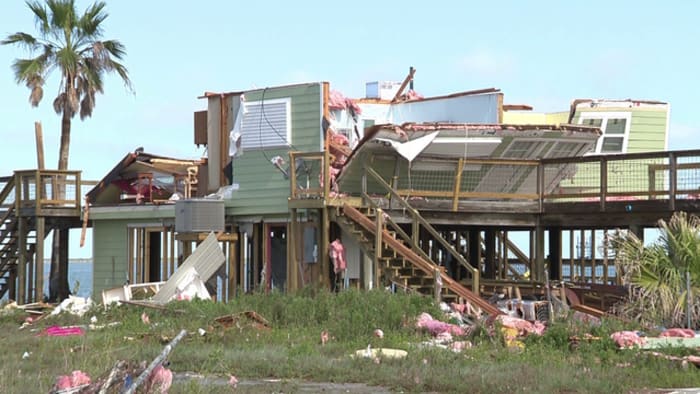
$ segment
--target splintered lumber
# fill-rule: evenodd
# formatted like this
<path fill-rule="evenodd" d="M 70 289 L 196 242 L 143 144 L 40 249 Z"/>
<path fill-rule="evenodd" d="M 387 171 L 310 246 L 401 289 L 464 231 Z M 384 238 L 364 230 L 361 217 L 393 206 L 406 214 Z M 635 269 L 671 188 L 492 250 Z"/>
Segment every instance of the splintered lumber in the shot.
<path fill-rule="evenodd" d="M 131 394 L 135 393 L 136 389 L 146 380 L 155 367 L 162 363 L 168 355 L 172 350 L 178 343 L 187 333 L 187 331 L 183 329 L 180 332 L 163 350 L 160 355 L 155 358 L 133 383 L 123 394 Z"/>

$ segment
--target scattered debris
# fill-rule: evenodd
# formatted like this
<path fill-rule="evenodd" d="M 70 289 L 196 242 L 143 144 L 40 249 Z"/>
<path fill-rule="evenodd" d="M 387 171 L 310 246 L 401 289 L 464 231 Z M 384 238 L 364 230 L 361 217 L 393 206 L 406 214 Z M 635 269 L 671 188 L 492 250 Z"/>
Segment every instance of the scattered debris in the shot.
<path fill-rule="evenodd" d="M 371 358 L 376 360 L 381 358 L 394 359 L 403 358 L 407 356 L 408 352 L 404 350 L 387 348 L 371 348 L 370 344 L 366 349 L 362 349 L 358 350 L 354 353 L 353 357 L 367 358 Z"/>
<path fill-rule="evenodd" d="M 103 290 L 102 295 L 103 305 L 107 306 L 117 302 L 130 301 L 135 298 L 144 299 L 149 298 L 156 294 L 166 282 L 147 282 L 149 283 L 130 284 L 119 287 Z"/>
<path fill-rule="evenodd" d="M 239 382 L 237 378 L 233 375 L 230 375 L 230 377 L 228 383 L 233 389 L 237 388 L 238 382 Z"/>
<path fill-rule="evenodd" d="M 139 386 L 149 379 L 147 386 L 147 388 L 154 387 L 158 387 L 162 393 L 167 391 L 172 381 L 172 373 L 161 365 L 167 356 L 178 343 L 187 333 L 187 331 L 183 329 L 163 350 L 160 355 L 155 358 L 149 365 L 128 388 L 124 393 L 127 394 L 133 394 Z"/>
<path fill-rule="evenodd" d="M 458 336 L 462 336 L 466 334 L 466 331 L 461 327 L 457 325 L 443 322 L 435 319 L 429 314 L 424 312 L 419 317 L 416 323 L 416 327 L 420 329 L 424 329 L 431 333 L 434 337 L 444 332 L 448 332 L 452 335 Z"/>
<path fill-rule="evenodd" d="M 384 334 L 382 330 L 380 329 L 375 329 L 373 333 L 374 336 L 381 339 L 382 338 L 384 337 Z"/>
<path fill-rule="evenodd" d="M 86 374 L 79 370 L 75 370 L 69 375 L 63 375 L 58 377 L 56 382 L 51 392 L 52 393 L 75 393 L 90 385 L 91 381 L 90 377 Z"/>
<path fill-rule="evenodd" d="M 89 310 L 93 307 L 93 302 L 91 298 L 80 297 L 69 295 L 69 297 L 65 299 L 56 307 L 52 310 L 51 315 L 57 315 L 65 311 L 73 315 L 82 316 Z"/>
<path fill-rule="evenodd" d="M 267 330 L 271 329 L 270 323 L 264 318 L 254 311 L 246 311 L 235 314 L 222 316 L 214 319 L 214 320 L 226 328 L 229 328 L 235 325 L 240 329 L 244 323 L 251 325 L 254 329 L 262 329 Z M 241 320 L 245 317 L 245 321 Z"/>
<path fill-rule="evenodd" d="M 82 327 L 76 326 L 50 326 L 42 331 L 39 335 L 52 336 L 65 336 L 84 335 L 85 331 Z"/>
<path fill-rule="evenodd" d="M 328 331 L 324 330 L 321 333 L 321 344 L 324 345 L 327 343 L 329 339 L 329 335 Z"/>

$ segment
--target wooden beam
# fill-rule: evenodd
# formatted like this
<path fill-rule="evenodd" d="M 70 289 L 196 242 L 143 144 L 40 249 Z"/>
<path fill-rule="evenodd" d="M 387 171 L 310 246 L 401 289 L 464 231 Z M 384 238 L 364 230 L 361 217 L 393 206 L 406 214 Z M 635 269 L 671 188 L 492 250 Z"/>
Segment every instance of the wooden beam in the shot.
<path fill-rule="evenodd" d="M 454 182 L 454 191 L 453 198 L 452 211 L 457 211 L 459 204 L 459 195 L 461 191 L 461 182 L 462 174 L 464 166 L 463 162 L 464 158 L 460 158 L 457 165 Z"/>
<path fill-rule="evenodd" d="M 36 217 L 36 226 L 35 230 L 36 234 L 35 246 L 36 272 L 36 286 L 35 284 L 36 293 L 35 302 L 39 302 L 43 300 L 44 278 L 44 249 L 45 227 L 45 217 Z"/>
<path fill-rule="evenodd" d="M 410 67 L 408 75 L 407 75 L 397 91 L 395 95 L 391 101 L 392 103 L 397 102 L 408 84 L 412 79 L 413 81 L 414 75 L 416 70 L 412 67 Z"/>
<path fill-rule="evenodd" d="M 17 233 L 18 237 L 18 244 L 17 251 L 18 255 L 17 268 L 19 285 L 18 288 L 17 302 L 21 305 L 27 303 L 26 294 L 27 283 L 26 260 L 26 245 L 27 219 L 22 217 L 18 218 L 18 229 Z"/>
<path fill-rule="evenodd" d="M 321 275 L 320 282 L 322 286 L 327 289 L 330 289 L 330 275 L 329 260 L 330 226 L 328 208 L 321 208 L 321 241 L 320 250 L 321 254 L 320 258 L 321 268 Z"/>
<path fill-rule="evenodd" d="M 43 135 L 42 126 L 41 122 L 34 122 L 35 130 L 36 145 L 37 153 L 37 161 L 38 169 L 43 170 L 45 167 L 44 155 L 43 142 Z"/>

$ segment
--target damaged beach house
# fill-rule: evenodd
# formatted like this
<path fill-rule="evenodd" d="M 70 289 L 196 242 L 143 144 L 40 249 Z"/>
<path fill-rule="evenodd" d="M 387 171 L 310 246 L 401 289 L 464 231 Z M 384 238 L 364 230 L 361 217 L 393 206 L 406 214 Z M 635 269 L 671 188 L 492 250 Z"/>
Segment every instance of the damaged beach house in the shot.
<path fill-rule="evenodd" d="M 138 150 L 129 153 L 87 193 L 84 219 L 93 229 L 94 295 L 127 285 L 162 286 L 206 240 L 214 237 L 222 255 L 200 280 L 212 297 L 225 300 L 253 290 L 286 291 L 313 285 L 335 290 L 384 288 L 416 292 L 451 301 L 467 301 L 488 315 L 500 311 L 485 299 L 502 291 L 542 298 L 545 283 L 568 283 L 571 296 L 602 308 L 619 283 L 607 245 L 601 241 L 608 230 L 622 226 L 641 233 L 671 211 L 683 208 L 680 197 L 669 207 L 668 103 L 638 100 L 576 100 L 563 112 L 535 113 L 530 106 L 504 104 L 504 93 L 497 89 L 484 89 L 424 98 L 413 89 L 413 68 L 404 81 L 366 83 L 366 97 L 350 99 L 324 81 L 221 93 L 207 92 L 200 98 L 207 108 L 194 113 L 194 144 L 206 146 L 206 157 L 194 161 L 164 157 Z M 628 205 L 659 203 L 659 210 L 628 209 Z"/>

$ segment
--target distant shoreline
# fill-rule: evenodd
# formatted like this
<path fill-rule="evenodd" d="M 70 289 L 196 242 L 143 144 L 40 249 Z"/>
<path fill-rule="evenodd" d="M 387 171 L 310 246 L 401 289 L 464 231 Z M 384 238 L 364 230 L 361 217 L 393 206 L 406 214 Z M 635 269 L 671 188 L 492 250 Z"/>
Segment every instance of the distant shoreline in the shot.
<path fill-rule="evenodd" d="M 69 264 L 83 264 L 92 263 L 94 259 L 90 258 L 71 258 L 73 259 L 69 259 Z M 44 261 L 44 264 L 47 265 L 51 263 L 51 259 L 47 257 Z"/>

